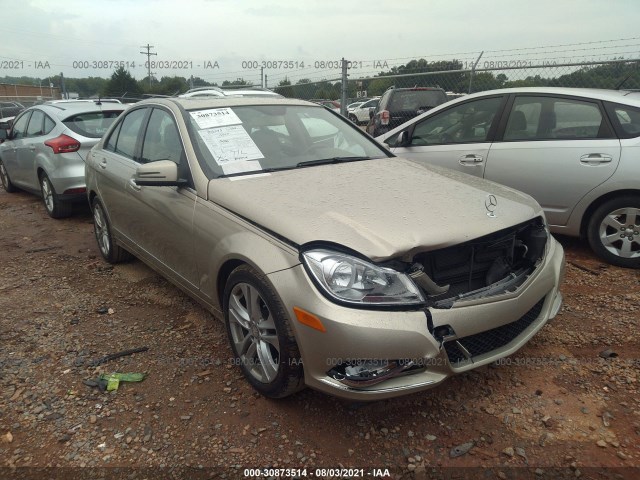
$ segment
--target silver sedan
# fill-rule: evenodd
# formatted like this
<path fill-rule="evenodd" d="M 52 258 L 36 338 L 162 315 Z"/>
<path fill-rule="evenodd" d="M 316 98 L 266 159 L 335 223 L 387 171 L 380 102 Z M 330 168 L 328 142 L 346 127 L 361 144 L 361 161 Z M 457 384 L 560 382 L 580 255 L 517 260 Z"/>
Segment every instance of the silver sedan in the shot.
<path fill-rule="evenodd" d="M 394 153 L 418 162 L 439 165 L 507 185 L 532 195 L 543 207 L 552 232 L 587 238 L 594 252 L 606 261 L 615 265 L 633 268 L 640 268 L 640 164 L 638 160 L 640 149 L 640 92 L 566 88 L 536 88 L 532 87 L 488 91 L 463 97 L 439 106 L 376 138 L 389 145 Z"/>

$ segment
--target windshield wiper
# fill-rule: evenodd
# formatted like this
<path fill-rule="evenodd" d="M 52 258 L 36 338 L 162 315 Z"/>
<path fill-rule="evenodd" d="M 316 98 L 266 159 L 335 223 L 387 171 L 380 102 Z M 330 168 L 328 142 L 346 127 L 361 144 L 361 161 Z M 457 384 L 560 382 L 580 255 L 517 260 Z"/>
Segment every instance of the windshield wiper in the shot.
<path fill-rule="evenodd" d="M 295 166 L 288 166 L 284 167 L 274 167 L 261 169 L 259 170 L 243 171 L 226 174 L 220 174 L 214 178 L 223 178 L 239 176 L 248 175 L 253 175 L 265 173 L 268 173 L 285 170 L 290 170 L 296 168 Z"/>
<path fill-rule="evenodd" d="M 366 156 L 352 156 L 348 157 L 335 157 L 324 159 L 313 160 L 305 161 L 297 163 L 296 168 L 303 167 L 319 165 L 330 164 L 342 163 L 372 159 L 372 157 Z"/>

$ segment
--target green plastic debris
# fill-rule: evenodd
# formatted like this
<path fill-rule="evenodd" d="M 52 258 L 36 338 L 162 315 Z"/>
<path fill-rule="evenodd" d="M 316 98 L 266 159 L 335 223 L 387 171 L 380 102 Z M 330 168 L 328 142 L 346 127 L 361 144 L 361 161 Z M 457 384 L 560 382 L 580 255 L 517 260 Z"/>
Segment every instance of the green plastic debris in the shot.
<path fill-rule="evenodd" d="M 141 373 L 112 373 L 110 374 L 104 374 L 100 375 L 99 379 L 101 382 L 106 382 L 106 390 L 109 391 L 117 390 L 119 386 L 120 382 L 140 382 L 145 379 L 145 374 Z"/>

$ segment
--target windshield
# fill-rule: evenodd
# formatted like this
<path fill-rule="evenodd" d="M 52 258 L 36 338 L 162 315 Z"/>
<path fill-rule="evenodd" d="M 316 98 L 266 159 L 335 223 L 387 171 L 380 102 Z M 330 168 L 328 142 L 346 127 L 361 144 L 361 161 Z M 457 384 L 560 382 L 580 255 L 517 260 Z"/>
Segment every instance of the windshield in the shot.
<path fill-rule="evenodd" d="M 307 167 L 325 163 L 335 163 L 380 158 L 391 156 L 386 150 L 349 123 L 322 107 L 278 105 L 254 105 L 188 111 L 195 145 L 199 153 L 199 158 L 208 166 L 204 169 L 212 173 L 213 177 L 246 174 Z"/>

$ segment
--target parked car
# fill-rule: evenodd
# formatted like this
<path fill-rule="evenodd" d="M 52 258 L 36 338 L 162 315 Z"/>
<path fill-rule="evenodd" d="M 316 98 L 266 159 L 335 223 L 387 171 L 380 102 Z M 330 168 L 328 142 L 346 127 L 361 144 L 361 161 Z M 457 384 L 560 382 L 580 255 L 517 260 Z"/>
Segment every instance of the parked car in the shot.
<path fill-rule="evenodd" d="M 378 104 L 370 115 L 370 119 L 367 126 L 367 132 L 374 137 L 381 135 L 417 116 L 431 109 L 448 101 L 446 93 L 442 88 L 429 87 L 399 88 L 391 87 L 384 92 Z"/>
<path fill-rule="evenodd" d="M 353 102 L 347 105 L 347 112 L 350 112 L 364 103 L 364 101 L 356 101 L 358 102 Z"/>
<path fill-rule="evenodd" d="M 75 102 L 66 102 L 47 105 L 43 104 L 26 109 L 16 118 L 10 128 L 0 128 L 0 156 L 0 179 L 5 190 L 10 193 L 22 189 L 42 196 L 46 212 L 53 218 L 68 217 L 72 212 L 72 202 L 87 200 L 84 179 L 84 158 L 90 149 L 106 131 L 113 121 L 127 106 L 117 103 Z"/>
<path fill-rule="evenodd" d="M 379 97 L 376 97 L 365 102 L 358 107 L 349 112 L 348 117 L 351 121 L 357 124 L 361 124 L 368 123 L 370 119 L 370 114 L 377 106 L 379 102 Z"/>
<path fill-rule="evenodd" d="M 7 121 L 12 118 L 16 116 L 26 108 L 18 102 L 8 101 L 0 101 L 0 121 Z"/>
<path fill-rule="evenodd" d="M 380 141 L 388 143 L 394 153 L 418 161 L 447 167 L 504 184 L 532 195 L 544 208 L 551 231 L 568 235 L 586 237 L 595 253 L 610 264 L 634 268 L 640 267 L 640 165 L 637 160 L 640 149 L 640 92 L 562 88 L 513 88 L 470 95 L 441 106 L 379 137 Z"/>
<path fill-rule="evenodd" d="M 564 251 L 548 233 L 541 208 L 532 198 L 512 189 L 440 168 L 417 164 L 395 157 L 351 122 L 313 103 L 294 99 L 224 97 L 200 99 L 149 99 L 138 103 L 119 118 L 86 158 L 87 192 L 93 211 L 96 238 L 103 258 L 112 263 L 138 256 L 224 320 L 235 362 L 254 389 L 267 397 L 284 397 L 306 385 L 341 397 L 364 400 L 387 398 L 433 387 L 452 374 L 473 369 L 510 354 L 526 343 L 560 309 Z"/>

